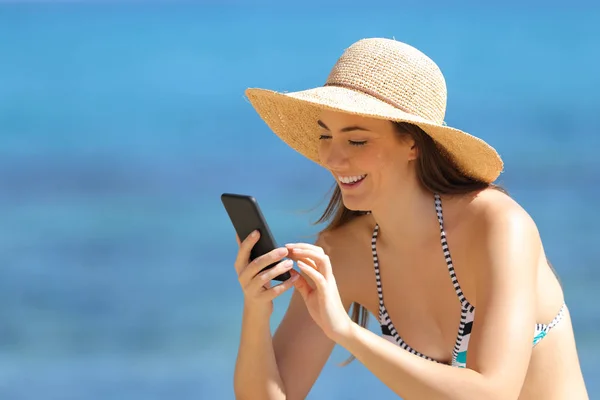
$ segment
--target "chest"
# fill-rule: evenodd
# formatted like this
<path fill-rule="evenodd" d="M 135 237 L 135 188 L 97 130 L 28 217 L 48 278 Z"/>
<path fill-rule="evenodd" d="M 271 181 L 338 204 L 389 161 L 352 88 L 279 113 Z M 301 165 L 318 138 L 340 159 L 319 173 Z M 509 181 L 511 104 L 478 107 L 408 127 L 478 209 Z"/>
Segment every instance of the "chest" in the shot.
<path fill-rule="evenodd" d="M 400 252 L 378 247 L 369 261 L 364 263 L 360 279 L 363 283 L 357 291 L 357 302 L 363 304 L 375 317 L 384 311 L 388 320 L 392 322 L 399 338 L 411 348 L 441 362 L 450 362 L 459 329 L 462 308 L 457 291 L 463 291 L 471 302 L 474 297 L 474 278 L 469 265 L 468 247 L 457 239 L 451 246 L 451 253 L 445 252 L 440 241 L 429 243 L 418 251 Z M 453 276 L 460 280 L 458 285 L 454 283 Z M 370 277 L 372 284 L 365 285 Z"/>

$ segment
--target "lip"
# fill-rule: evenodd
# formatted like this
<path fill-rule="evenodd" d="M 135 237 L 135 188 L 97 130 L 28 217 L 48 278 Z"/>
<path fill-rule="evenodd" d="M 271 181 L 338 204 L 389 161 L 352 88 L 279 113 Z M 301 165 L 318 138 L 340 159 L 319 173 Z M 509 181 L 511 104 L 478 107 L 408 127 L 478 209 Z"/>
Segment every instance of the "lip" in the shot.
<path fill-rule="evenodd" d="M 358 173 L 352 174 L 344 173 L 346 174 L 339 173 L 335 173 L 333 174 L 336 179 L 337 180 L 341 182 L 341 179 L 344 178 L 352 178 L 365 177 L 368 175 L 365 173 Z"/>
<path fill-rule="evenodd" d="M 362 185 L 362 184 L 366 179 L 369 176 L 365 174 L 365 177 L 359 181 L 358 182 L 349 184 L 341 182 L 338 178 L 338 183 L 340 187 L 344 189 L 351 190 L 355 189 Z"/>

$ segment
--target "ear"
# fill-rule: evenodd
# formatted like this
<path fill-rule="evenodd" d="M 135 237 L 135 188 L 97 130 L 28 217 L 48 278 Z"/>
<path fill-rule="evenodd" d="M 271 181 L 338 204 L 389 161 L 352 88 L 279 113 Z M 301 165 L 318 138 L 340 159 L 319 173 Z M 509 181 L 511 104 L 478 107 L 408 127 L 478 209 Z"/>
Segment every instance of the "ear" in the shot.
<path fill-rule="evenodd" d="M 419 154 L 419 150 L 416 143 L 414 139 L 410 138 L 407 141 L 409 148 L 408 155 L 408 159 L 409 161 L 413 161 L 417 159 Z"/>

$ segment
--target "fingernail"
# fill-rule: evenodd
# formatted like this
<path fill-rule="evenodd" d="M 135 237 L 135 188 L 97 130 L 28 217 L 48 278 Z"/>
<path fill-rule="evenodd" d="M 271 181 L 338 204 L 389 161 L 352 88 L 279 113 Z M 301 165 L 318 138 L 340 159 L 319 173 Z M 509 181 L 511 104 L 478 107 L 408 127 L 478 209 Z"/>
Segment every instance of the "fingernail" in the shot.
<path fill-rule="evenodd" d="M 258 235 L 258 230 L 254 230 L 251 234 L 251 237 L 254 238 Z"/>

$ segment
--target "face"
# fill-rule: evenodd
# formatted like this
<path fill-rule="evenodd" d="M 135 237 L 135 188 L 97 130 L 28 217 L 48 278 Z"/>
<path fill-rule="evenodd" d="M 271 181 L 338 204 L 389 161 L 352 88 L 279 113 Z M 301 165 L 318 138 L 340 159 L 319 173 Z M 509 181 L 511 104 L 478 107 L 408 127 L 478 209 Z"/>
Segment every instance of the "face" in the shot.
<path fill-rule="evenodd" d="M 400 136 L 391 121 L 364 117 L 329 111 L 323 111 L 319 119 L 320 133 L 319 154 L 321 162 L 332 174 L 341 190 L 344 204 L 348 209 L 365 211 L 374 209 L 379 199 L 390 198 L 407 183 L 414 172 L 410 164 L 418 155 L 413 140 L 408 135 Z"/>

